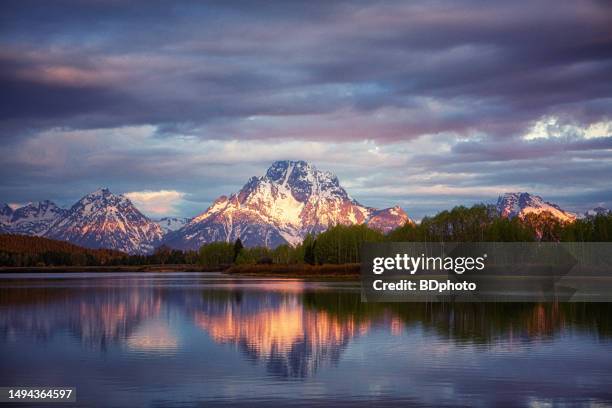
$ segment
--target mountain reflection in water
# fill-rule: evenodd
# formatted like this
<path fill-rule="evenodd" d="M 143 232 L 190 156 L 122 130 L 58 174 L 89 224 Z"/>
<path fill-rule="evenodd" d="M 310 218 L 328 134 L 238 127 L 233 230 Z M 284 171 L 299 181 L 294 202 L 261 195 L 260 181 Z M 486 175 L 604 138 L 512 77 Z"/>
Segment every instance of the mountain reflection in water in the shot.
<path fill-rule="evenodd" d="M 193 274 L 159 276 L 152 274 L 144 278 L 131 276 L 53 279 L 0 279 L 0 356 L 5 367 L 0 377 L 2 384 L 44 383 L 33 372 L 78 383 L 55 365 L 52 370 L 43 365 L 60 364 L 55 358 L 74 356 L 103 380 L 130 390 L 152 388 L 152 372 L 166 372 L 198 396 L 200 402 L 238 401 L 232 384 L 246 384 L 258 398 L 283 392 L 275 389 L 275 381 L 298 381 L 292 392 L 313 403 L 332 398 L 330 392 L 362 395 L 360 401 L 369 401 L 375 394 L 396 401 L 415 398 L 419 404 L 442 405 L 474 393 L 488 396 L 489 378 L 503 377 L 526 388 L 516 371 L 504 371 L 512 365 L 524 369 L 526 364 L 552 365 L 550 358 L 567 359 L 583 371 L 551 372 L 551 378 L 540 378 L 548 402 L 558 393 L 566 403 L 572 396 L 572 375 L 580 377 L 584 399 L 611 402 L 610 391 L 602 385 L 612 374 L 612 306 L 608 304 L 362 304 L 357 286 L 349 284 L 227 278 L 219 275 Z M 451 387 L 428 402 L 415 390 L 420 387 L 442 390 L 441 377 L 447 376 L 443 383 Z M 540 401 L 540 386 L 530 377 L 523 401 Z M 484 384 L 466 384 L 454 374 L 461 372 Z M 112 365 L 112 370 L 103 375 L 99 364 Z M 84 386 L 80 395 L 98 395 Z M 484 399 L 489 403 L 506 403 L 497 399 Z M 18 365 L 15 353 L 25 355 Z M 156 385 L 168 391 L 167 382 Z M 29 362 L 28 353 L 39 357 Z M 376 391 L 370 387 L 379 380 Z M 410 380 L 413 386 L 400 385 Z"/>
<path fill-rule="evenodd" d="M 273 299 L 274 295 L 268 294 L 259 300 L 260 294 L 255 297 L 258 302 L 238 301 L 236 297 L 223 301 L 212 310 L 204 310 L 195 312 L 195 322 L 197 326 L 208 332 L 216 342 L 234 344 L 239 346 L 249 358 L 264 361 L 269 371 L 282 376 L 301 377 L 312 375 L 320 365 L 327 362 L 336 364 L 342 351 L 354 337 L 368 330 L 370 321 L 358 321 L 352 316 L 339 317 L 324 310 L 316 310 L 303 307 L 301 295 L 276 295 L 279 299 Z"/>

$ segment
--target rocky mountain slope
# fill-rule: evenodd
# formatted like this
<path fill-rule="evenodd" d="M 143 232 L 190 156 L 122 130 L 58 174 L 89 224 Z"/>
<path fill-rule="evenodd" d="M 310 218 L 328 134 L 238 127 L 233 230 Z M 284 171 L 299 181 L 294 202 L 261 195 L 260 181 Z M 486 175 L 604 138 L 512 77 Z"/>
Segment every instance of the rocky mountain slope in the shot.
<path fill-rule="evenodd" d="M 320 171 L 310 164 L 303 161 L 277 161 L 269 168 L 264 176 L 251 178 L 240 191 L 229 196 L 221 196 L 204 212 L 193 219 L 184 227 L 167 235 L 165 243 L 173 247 L 187 249 L 195 249 L 207 242 L 220 241 L 232 241 L 240 237 L 245 246 L 264 246 L 273 247 L 287 243 L 294 245 L 299 243 L 309 233 L 319 233 L 336 224 L 350 225 L 366 223 L 385 232 L 411 221 L 403 210 L 398 207 L 380 210 L 362 205 L 350 197 L 340 184 L 337 177 L 329 172 Z"/>
<path fill-rule="evenodd" d="M 5 203 L 0 203 L 0 233 L 6 233 L 10 232 L 10 225 L 13 213 L 13 209 Z"/>
<path fill-rule="evenodd" d="M 161 241 L 163 234 L 161 227 L 142 214 L 125 196 L 112 194 L 108 189 L 100 189 L 83 197 L 68 210 L 63 217 L 54 222 L 44 236 L 49 238 L 67 241 L 72 243 L 90 248 L 110 248 L 133 254 L 151 252 Z"/>
<path fill-rule="evenodd" d="M 594 209 L 588 210 L 583 214 L 582 213 L 582 218 L 595 217 L 601 215 L 606 215 L 610 214 L 610 210 L 606 208 L 602 207 L 595 207 Z"/>
<path fill-rule="evenodd" d="M 524 192 L 516 192 L 514 193 L 505 193 L 498 198 L 497 205 L 497 209 L 502 216 L 513 218 L 517 216 L 521 218 L 530 213 L 534 213 L 549 212 L 555 217 L 564 222 L 573 222 L 576 218 L 576 214 L 563 210 L 557 205 L 543 200 L 540 196 L 534 195 Z"/>
<path fill-rule="evenodd" d="M 168 232 L 175 231 L 183 227 L 192 220 L 190 218 L 180 217 L 164 217 L 153 221 L 161 227 L 164 234 L 167 234 Z"/>
<path fill-rule="evenodd" d="M 0 227 L 4 232 L 25 235 L 40 236 L 44 235 L 53 223 L 64 216 L 67 211 L 48 200 L 35 203 L 29 203 L 22 207 L 13 210 L 6 204 L 2 205 L 0 209 Z"/>

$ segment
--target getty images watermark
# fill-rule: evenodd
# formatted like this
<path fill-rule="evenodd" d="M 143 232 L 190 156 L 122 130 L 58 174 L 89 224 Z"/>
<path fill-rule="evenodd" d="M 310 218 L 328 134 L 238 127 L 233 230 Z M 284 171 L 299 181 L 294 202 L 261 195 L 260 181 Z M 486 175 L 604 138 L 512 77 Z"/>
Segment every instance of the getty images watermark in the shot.
<path fill-rule="evenodd" d="M 362 249 L 361 277 L 362 281 L 362 302 L 377 302 L 467 301 L 472 302 L 534 302 L 551 301 L 612 302 L 612 243 L 420 243 L 364 243 Z"/>

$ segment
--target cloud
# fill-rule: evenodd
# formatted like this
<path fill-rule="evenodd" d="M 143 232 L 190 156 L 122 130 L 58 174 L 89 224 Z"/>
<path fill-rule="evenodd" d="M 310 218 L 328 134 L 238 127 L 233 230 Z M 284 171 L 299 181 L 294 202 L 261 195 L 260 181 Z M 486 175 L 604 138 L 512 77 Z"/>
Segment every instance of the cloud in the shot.
<path fill-rule="evenodd" d="M 612 63 L 609 8 L 603 1 L 560 5 L 556 2 L 488 3 L 471 1 L 394 3 L 310 2 L 257 8 L 243 2 L 201 4 L 189 1 L 173 7 L 159 1 L 123 3 L 60 1 L 34 7 L 28 1 L 7 3 L 0 21 L 4 47 L 0 80 L 3 90 L 0 119 L 5 119 L 3 137 L 13 137 L 26 127 L 113 128 L 148 124 L 168 129 L 192 129 L 192 134 L 203 139 L 259 139 L 287 137 L 309 140 L 340 140 L 363 138 L 391 141 L 437 132 L 466 134 L 475 129 L 500 136 L 516 135 L 541 116 L 562 114 L 584 122 L 595 122 L 610 109 Z"/>
<path fill-rule="evenodd" d="M 587 125 L 583 125 L 570 122 L 564 122 L 555 116 L 548 116 L 542 118 L 534 123 L 529 130 L 523 137 L 526 140 L 546 139 L 555 138 L 580 138 L 589 139 L 605 137 L 612 137 L 612 121 L 608 120 L 591 123 Z"/>
<path fill-rule="evenodd" d="M 177 207 L 181 202 L 186 194 L 178 191 L 168 190 L 162 190 L 158 191 L 136 191 L 125 193 L 123 194 L 127 197 L 141 210 L 148 215 L 155 216 L 160 216 L 176 214 L 177 210 Z"/>
<path fill-rule="evenodd" d="M 46 2 L 6 1 L 0 14 L 0 150 L 1 201 L 24 202 L 48 198 L 67 205 L 102 185 L 116 192 L 187 192 L 171 205 L 154 207 L 192 217 L 218 196 L 238 190 L 251 175 L 260 175 L 276 159 L 305 159 L 337 174 L 355 198 L 375 207 L 401 203 L 415 218 L 453 205 L 494 199 L 495 192 L 513 188 L 532 191 L 580 209 L 602 202 L 612 203 L 608 177 L 612 170 L 610 118 L 612 107 L 612 16 L 610 3 L 598 1 L 568 2 L 484 2 L 476 0 L 421 2 L 385 2 L 324 1 L 257 3 L 237 1 L 185 2 L 171 5 L 157 0 L 122 2 L 63 0 Z"/>

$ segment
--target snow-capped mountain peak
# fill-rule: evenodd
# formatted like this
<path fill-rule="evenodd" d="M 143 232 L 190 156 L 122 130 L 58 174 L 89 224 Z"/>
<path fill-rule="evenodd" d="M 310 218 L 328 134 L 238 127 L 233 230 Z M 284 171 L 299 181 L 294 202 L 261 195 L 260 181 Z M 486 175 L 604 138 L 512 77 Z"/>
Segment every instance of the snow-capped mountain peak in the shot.
<path fill-rule="evenodd" d="M 13 209 L 5 203 L 0 203 L 0 233 L 6 233 L 10 232 L 10 225 L 13 213 Z"/>
<path fill-rule="evenodd" d="M 305 203 L 312 194 L 321 195 L 333 195 L 348 199 L 351 199 L 346 192 L 340 185 L 338 178 L 330 172 L 324 171 L 320 171 L 314 166 L 304 161 L 276 161 L 268 169 L 264 178 L 255 179 L 260 180 L 266 180 L 288 189 L 297 201 Z"/>
<path fill-rule="evenodd" d="M 6 218 L 7 222 L 12 217 L 13 211 L 13 210 L 8 204 L 4 203 L 0 203 L 0 220 L 5 220 Z"/>
<path fill-rule="evenodd" d="M 112 194 L 109 189 L 104 188 L 95 191 L 84 196 L 68 210 L 64 217 L 56 221 L 45 235 L 50 238 L 64 240 L 83 246 L 95 248 L 111 248 L 130 253 L 144 253 L 152 251 L 156 244 L 160 242 L 163 234 L 161 227 L 142 214 L 131 202 L 126 196 Z"/>
<path fill-rule="evenodd" d="M 340 184 L 338 178 L 332 173 L 318 170 L 315 166 L 303 161 L 277 161 L 270 166 L 263 177 L 251 177 L 240 191 L 229 196 L 220 196 L 207 210 L 196 217 L 182 229 L 168 235 L 165 241 L 170 246 L 194 249 L 205 243 L 215 241 L 233 241 L 239 237 L 246 246 L 256 246 L 260 245 L 272 247 L 285 243 L 295 245 L 301 242 L 307 233 L 319 233 L 336 224 L 350 225 L 368 223 L 372 219 L 372 226 L 385 231 L 403 224 L 409 220 L 406 214 L 400 209 L 379 210 L 361 205 L 350 197 Z"/>
<path fill-rule="evenodd" d="M 561 209 L 558 205 L 545 201 L 539 196 L 524 192 L 513 192 L 509 193 L 505 193 L 498 198 L 497 204 L 497 208 L 501 216 L 512 218 L 517 216 L 521 218 L 530 213 L 537 213 L 548 212 L 563 222 L 571 222 L 576 219 L 576 215 L 570 212 Z"/>
<path fill-rule="evenodd" d="M 372 211 L 371 215 L 367 222 L 368 226 L 384 233 L 387 233 L 400 226 L 413 222 L 408 216 L 402 208 L 398 206 L 393 206 L 395 207 Z"/>
<path fill-rule="evenodd" d="M 611 211 L 606 208 L 599 206 L 592 209 L 588 210 L 583 214 L 583 218 L 594 217 L 601 215 L 607 215 L 611 213 Z"/>
<path fill-rule="evenodd" d="M 2 208 L 2 212 L 0 215 L 0 222 L 4 224 L 3 230 L 7 232 L 18 234 L 32 235 L 39 236 L 44 234 L 49 229 L 50 225 L 65 214 L 66 210 L 59 207 L 54 202 L 47 200 L 39 202 L 31 203 L 13 210 L 8 206 Z"/>
<path fill-rule="evenodd" d="M 83 215 L 89 215 L 101 211 L 116 211 L 118 208 L 123 207 L 132 206 L 131 201 L 126 197 L 122 195 L 116 195 L 111 193 L 109 189 L 103 188 L 105 189 L 99 189 L 86 195 L 71 208 L 71 211 L 77 210 L 83 213 Z"/>

